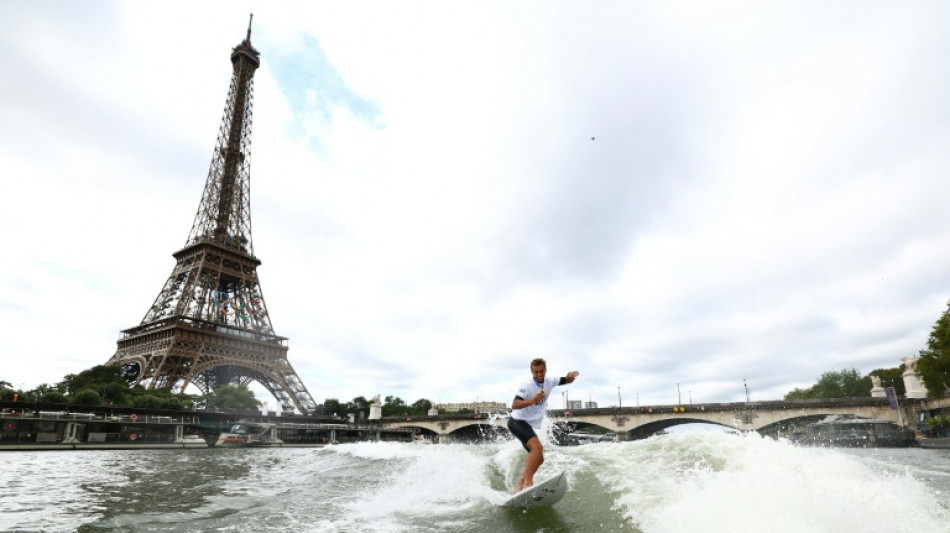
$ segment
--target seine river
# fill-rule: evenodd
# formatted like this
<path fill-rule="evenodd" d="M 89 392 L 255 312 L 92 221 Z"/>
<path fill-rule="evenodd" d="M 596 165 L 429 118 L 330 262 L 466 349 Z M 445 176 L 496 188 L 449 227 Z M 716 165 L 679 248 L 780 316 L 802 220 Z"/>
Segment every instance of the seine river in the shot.
<path fill-rule="evenodd" d="M 432 445 L 408 443 L 357 443 L 318 448 L 3 452 L 0 473 L 0 531 L 117 531 L 494 532 L 746 532 L 911 533 L 950 532 L 950 450 L 902 449 L 827 449 L 798 447 L 754 435 L 740 436 L 711 431 L 688 431 L 631 442 L 564 447 L 549 445 L 540 477 L 562 470 L 568 471 L 570 491 L 554 508 L 527 510 L 500 508 L 506 487 L 519 475 L 524 453 L 516 441 L 469 445 Z"/>

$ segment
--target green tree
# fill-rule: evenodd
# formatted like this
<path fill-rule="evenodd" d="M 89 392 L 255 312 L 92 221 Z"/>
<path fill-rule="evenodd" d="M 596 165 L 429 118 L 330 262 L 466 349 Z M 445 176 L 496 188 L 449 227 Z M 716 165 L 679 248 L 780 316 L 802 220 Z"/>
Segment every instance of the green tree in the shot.
<path fill-rule="evenodd" d="M 902 396 L 907 392 L 902 377 L 902 375 L 905 370 L 905 365 L 902 363 L 899 367 L 887 369 L 876 369 L 871 371 L 867 376 L 878 376 L 881 380 L 881 386 L 885 388 L 894 386 L 895 392 L 898 397 Z"/>
<path fill-rule="evenodd" d="M 322 414 L 329 415 L 334 415 L 342 417 L 346 414 L 340 402 L 336 399 L 325 399 L 322 405 Z"/>
<path fill-rule="evenodd" d="M 174 396 L 168 396 L 160 399 L 160 408 L 170 410 L 180 410 L 184 408 L 184 403 L 182 399 L 178 397 Z"/>
<path fill-rule="evenodd" d="M 59 391 L 55 390 L 48 390 L 43 393 L 40 397 L 40 402 L 51 403 L 67 403 L 67 398 L 65 394 Z"/>
<path fill-rule="evenodd" d="M 402 416 L 408 414 L 408 410 L 405 401 L 400 398 L 392 396 L 386 396 L 384 403 L 382 406 L 382 416 L 386 417 L 395 416 Z"/>
<path fill-rule="evenodd" d="M 115 404 L 126 404 L 130 403 L 129 398 L 132 392 L 132 391 L 124 381 L 120 382 L 112 382 L 103 384 L 101 388 L 101 396 L 106 401 Z"/>
<path fill-rule="evenodd" d="M 128 388 L 124 378 L 122 368 L 118 366 L 110 365 L 98 365 L 77 374 L 70 374 L 66 375 L 61 383 L 59 388 L 69 394 L 74 394 L 79 391 L 87 388 L 99 391 L 105 384 L 121 384 Z"/>
<path fill-rule="evenodd" d="M 414 415 L 421 416 L 426 415 L 432 406 L 432 402 L 428 400 L 423 398 L 416 401 L 410 407 L 410 413 Z"/>
<path fill-rule="evenodd" d="M 17 393 L 9 382 L 0 380 L 0 401 L 12 401 L 13 398 Z"/>
<path fill-rule="evenodd" d="M 796 388 L 786 394 L 784 398 L 786 401 L 812 399 L 813 388 L 804 389 Z"/>
<path fill-rule="evenodd" d="M 209 395 L 208 407 L 227 409 L 260 409 L 260 403 L 255 397 L 253 391 L 250 390 L 246 384 L 240 384 L 238 385 L 225 385 L 217 388 L 213 394 Z"/>
<path fill-rule="evenodd" d="M 370 403 L 364 396 L 358 396 L 346 404 L 342 408 L 345 414 L 353 414 L 358 416 L 358 413 L 364 413 L 364 416 L 368 416 Z"/>
<path fill-rule="evenodd" d="M 21 401 L 34 401 L 38 400 L 42 401 L 43 396 L 51 392 L 62 392 L 52 385 L 47 383 L 44 383 L 39 385 L 35 388 L 29 391 L 25 391 L 21 396 L 25 396 L 30 399 L 21 398 Z"/>
<path fill-rule="evenodd" d="M 938 319 L 932 329 L 927 342 L 927 349 L 920 351 L 917 362 L 916 371 L 926 387 L 930 396 L 934 398 L 942 398 L 950 388 L 950 302 L 948 308 Z"/>
<path fill-rule="evenodd" d="M 856 397 L 869 397 L 872 384 L 868 377 L 863 377 L 858 370 L 853 368 L 839 371 L 829 371 L 822 374 L 817 383 L 808 389 L 795 389 L 784 396 L 786 400 L 807 399 L 822 399 Z"/>
<path fill-rule="evenodd" d="M 830 371 L 823 374 L 816 385 L 817 389 L 816 393 L 816 397 L 823 398 L 869 397 L 872 384 L 870 379 L 861 375 L 857 369 L 852 368 L 839 371 Z"/>
<path fill-rule="evenodd" d="M 143 409 L 157 409 L 161 408 L 162 401 L 159 397 L 149 394 L 143 394 L 135 397 L 132 403 L 132 407 Z"/>
<path fill-rule="evenodd" d="M 102 404 L 102 399 L 98 392 L 92 389 L 83 389 L 71 397 L 71 403 L 82 405 L 87 405 L 92 406 Z"/>

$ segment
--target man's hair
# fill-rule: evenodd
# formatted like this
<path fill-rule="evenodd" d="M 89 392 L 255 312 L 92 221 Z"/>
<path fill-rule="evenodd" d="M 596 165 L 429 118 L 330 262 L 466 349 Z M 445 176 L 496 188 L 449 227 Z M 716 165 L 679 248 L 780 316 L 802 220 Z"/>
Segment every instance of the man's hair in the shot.
<path fill-rule="evenodd" d="M 530 367 L 532 368 L 540 366 L 545 366 L 546 368 L 546 361 L 542 358 L 536 358 L 531 361 Z"/>

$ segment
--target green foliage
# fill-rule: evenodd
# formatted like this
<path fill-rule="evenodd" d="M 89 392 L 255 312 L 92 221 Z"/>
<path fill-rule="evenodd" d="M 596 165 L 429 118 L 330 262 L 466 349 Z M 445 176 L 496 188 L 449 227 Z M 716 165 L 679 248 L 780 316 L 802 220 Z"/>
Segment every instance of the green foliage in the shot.
<path fill-rule="evenodd" d="M 14 397 L 19 392 L 14 390 L 12 384 L 6 381 L 0 380 L 0 401 L 12 401 Z"/>
<path fill-rule="evenodd" d="M 382 406 L 382 416 L 386 417 L 395 416 L 403 416 L 408 415 L 406 403 L 400 398 L 392 396 L 386 396 L 385 400 Z"/>
<path fill-rule="evenodd" d="M 72 403 L 80 405 L 94 406 L 102 403 L 102 398 L 97 391 L 90 389 L 83 389 L 71 397 Z"/>
<path fill-rule="evenodd" d="M 796 388 L 786 394 L 784 398 L 786 401 L 797 400 L 811 399 L 812 389 L 804 389 Z"/>
<path fill-rule="evenodd" d="M 948 421 L 946 417 L 938 415 L 939 416 L 928 418 L 926 421 L 927 425 L 932 429 L 936 429 L 944 427 L 947 425 Z"/>
<path fill-rule="evenodd" d="M 207 408 L 234 409 L 260 409 L 260 403 L 246 384 L 240 384 L 238 385 L 225 385 L 217 388 L 213 394 L 205 395 L 205 403 Z"/>
<path fill-rule="evenodd" d="M 326 415 L 335 416 L 345 417 L 347 413 L 344 409 L 342 404 L 336 399 L 325 399 L 322 405 L 321 413 Z"/>
<path fill-rule="evenodd" d="M 184 402 L 179 397 L 173 396 L 168 396 L 160 399 L 160 408 L 170 410 L 180 410 L 185 408 Z"/>
<path fill-rule="evenodd" d="M 852 368 L 844 370 L 824 372 L 816 385 L 816 393 L 818 398 L 869 397 L 872 386 L 870 379 L 862 376 L 857 369 Z"/>
<path fill-rule="evenodd" d="M 423 398 L 418 400 L 412 404 L 411 403 L 410 409 L 413 414 L 422 415 L 427 414 L 429 410 L 432 406 L 432 402 L 428 400 Z"/>
<path fill-rule="evenodd" d="M 894 387 L 896 395 L 900 397 L 904 395 L 906 391 L 902 376 L 906 368 L 903 363 L 899 367 L 887 369 L 876 369 L 871 371 L 867 376 L 878 376 L 881 380 L 881 386 L 885 388 L 890 387 Z"/>
<path fill-rule="evenodd" d="M 156 396 L 149 394 L 143 394 L 143 395 L 136 396 L 131 405 L 136 408 L 147 409 L 160 409 L 162 404 L 162 399 Z"/>
<path fill-rule="evenodd" d="M 839 371 L 829 371 L 822 374 L 817 383 L 808 389 L 795 389 L 784 396 L 786 400 L 815 399 L 843 398 L 852 397 L 869 397 L 872 386 L 871 380 L 867 377 L 863 377 L 858 370 L 852 368 Z"/>
<path fill-rule="evenodd" d="M 367 415 L 369 414 L 370 401 L 363 396 L 358 396 L 346 404 L 343 408 L 347 414 L 351 414 L 363 413 Z"/>
<path fill-rule="evenodd" d="M 114 382 L 106 383 L 101 386 L 101 395 L 104 401 L 114 404 L 127 404 L 131 402 L 127 399 L 131 397 L 132 391 L 124 381 L 120 382 Z"/>
<path fill-rule="evenodd" d="M 49 390 L 40 395 L 40 401 L 47 403 L 66 403 L 67 399 L 66 395 L 61 392 L 54 390 Z"/>
<path fill-rule="evenodd" d="M 129 389 L 123 376 L 123 372 L 121 367 L 112 365 L 98 365 L 77 374 L 70 374 L 66 375 L 61 383 L 59 388 L 69 394 L 74 394 L 84 389 L 101 390 L 101 388 L 108 384 L 123 385 L 125 390 Z"/>
<path fill-rule="evenodd" d="M 420 399 L 410 405 L 400 398 L 393 396 L 387 396 L 382 405 L 382 416 L 387 417 L 412 416 L 426 416 L 433 403 L 426 399 Z M 351 414 L 359 418 L 359 413 L 368 414 L 371 402 L 361 395 L 351 401 L 344 404 L 335 399 L 325 399 L 323 403 L 318 406 L 318 412 L 327 415 L 335 415 L 344 418 Z"/>
<path fill-rule="evenodd" d="M 927 342 L 927 349 L 920 351 L 917 362 L 916 371 L 926 387 L 930 396 L 936 398 L 942 398 L 950 388 L 950 302 L 948 308 L 938 319 L 934 325 Z"/>

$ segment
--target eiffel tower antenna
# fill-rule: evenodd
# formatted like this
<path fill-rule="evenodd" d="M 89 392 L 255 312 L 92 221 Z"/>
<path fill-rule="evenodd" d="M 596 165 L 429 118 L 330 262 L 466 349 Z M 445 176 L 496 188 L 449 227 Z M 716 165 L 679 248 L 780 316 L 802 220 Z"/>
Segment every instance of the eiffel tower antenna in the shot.
<path fill-rule="evenodd" d="M 247 38 L 232 49 L 231 60 L 233 71 L 228 97 L 200 204 L 184 248 L 173 254 L 177 264 L 139 325 L 122 331 L 116 351 L 107 364 L 123 366 L 128 382 L 152 389 L 167 389 L 181 393 L 191 384 L 207 394 L 225 385 L 260 383 L 278 400 L 285 412 L 314 413 L 316 404 L 287 359 L 287 338 L 276 335 L 271 324 L 256 270 L 262 262 L 254 255 L 251 234 L 250 199 L 250 153 L 253 101 L 253 76 L 260 63 L 260 54 L 250 43 L 251 27 L 249 22 Z"/>

